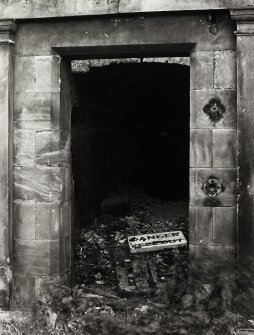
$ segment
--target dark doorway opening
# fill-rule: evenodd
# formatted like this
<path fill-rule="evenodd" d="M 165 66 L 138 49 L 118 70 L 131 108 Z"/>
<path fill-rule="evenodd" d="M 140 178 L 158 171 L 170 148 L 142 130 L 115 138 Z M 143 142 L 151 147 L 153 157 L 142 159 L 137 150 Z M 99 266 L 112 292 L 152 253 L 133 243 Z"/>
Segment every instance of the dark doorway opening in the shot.
<path fill-rule="evenodd" d="M 189 66 L 152 61 L 134 60 L 130 62 L 111 63 L 105 66 L 105 61 L 101 60 L 100 66 L 90 66 L 86 71 L 74 74 L 75 103 L 72 112 L 72 162 L 74 182 L 74 243 L 76 250 L 75 276 L 77 284 L 94 285 L 107 285 L 115 287 L 120 286 L 115 273 L 116 259 L 123 258 L 128 259 L 127 255 L 116 255 L 116 243 L 125 241 L 126 235 L 174 230 L 184 230 L 188 239 L 189 152 Z M 128 286 L 133 288 L 133 281 L 129 280 Z M 152 280 L 148 283 L 152 288 L 155 284 Z M 89 256 L 96 254 L 96 260 Z M 171 254 L 168 261 L 172 263 Z"/>

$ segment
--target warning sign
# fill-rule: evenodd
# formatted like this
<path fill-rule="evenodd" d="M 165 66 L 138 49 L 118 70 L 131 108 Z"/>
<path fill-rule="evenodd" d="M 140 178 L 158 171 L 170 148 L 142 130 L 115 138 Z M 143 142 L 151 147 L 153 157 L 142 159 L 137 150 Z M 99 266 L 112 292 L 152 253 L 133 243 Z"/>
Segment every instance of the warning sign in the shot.
<path fill-rule="evenodd" d="M 187 241 L 182 232 L 180 231 L 172 231 L 170 232 L 145 234 L 133 236 L 129 236 L 128 239 L 129 244 L 131 253 L 149 252 L 161 250 L 170 248 L 174 248 L 187 245 Z"/>

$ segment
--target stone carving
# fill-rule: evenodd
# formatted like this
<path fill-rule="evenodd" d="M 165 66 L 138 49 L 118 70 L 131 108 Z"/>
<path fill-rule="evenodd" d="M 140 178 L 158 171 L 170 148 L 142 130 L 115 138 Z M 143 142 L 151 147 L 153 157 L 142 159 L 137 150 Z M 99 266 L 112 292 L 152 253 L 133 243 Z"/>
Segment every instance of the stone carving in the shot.
<path fill-rule="evenodd" d="M 225 188 L 221 181 L 216 177 L 214 176 L 210 176 L 204 183 L 202 186 L 202 189 L 207 196 L 211 198 L 213 198 L 217 196 L 219 194 L 225 191 Z"/>
<path fill-rule="evenodd" d="M 212 98 L 207 105 L 206 104 L 203 110 L 205 114 L 207 114 L 210 119 L 213 123 L 219 122 L 224 116 L 224 114 L 226 110 L 225 106 L 223 105 L 219 98 Z"/>

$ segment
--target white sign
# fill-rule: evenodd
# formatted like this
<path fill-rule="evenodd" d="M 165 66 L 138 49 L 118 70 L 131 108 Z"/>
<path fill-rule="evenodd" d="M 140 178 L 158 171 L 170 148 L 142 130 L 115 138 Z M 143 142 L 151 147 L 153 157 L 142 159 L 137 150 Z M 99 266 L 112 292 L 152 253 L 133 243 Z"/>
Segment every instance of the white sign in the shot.
<path fill-rule="evenodd" d="M 129 236 L 128 239 L 129 244 L 131 253 L 135 253 L 155 251 L 187 245 L 187 241 L 182 232 L 180 231 L 172 231 L 170 232 L 145 234 L 133 236 Z"/>

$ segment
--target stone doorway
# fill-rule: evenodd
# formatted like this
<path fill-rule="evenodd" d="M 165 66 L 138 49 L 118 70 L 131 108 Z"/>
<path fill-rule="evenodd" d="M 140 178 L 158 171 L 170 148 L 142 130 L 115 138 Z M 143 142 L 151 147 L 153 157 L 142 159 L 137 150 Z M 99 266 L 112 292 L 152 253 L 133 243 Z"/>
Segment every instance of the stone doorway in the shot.
<path fill-rule="evenodd" d="M 97 283 L 111 287 L 118 286 L 119 293 L 128 292 L 128 280 L 119 279 L 125 269 L 123 264 L 117 266 L 115 276 L 115 259 L 119 257 L 119 253 L 124 253 L 127 246 L 127 235 L 183 230 L 188 240 L 189 186 L 189 123 L 190 81 L 189 58 L 178 57 L 164 58 L 143 58 L 77 61 L 72 64 L 83 71 L 74 73 L 74 106 L 72 110 L 72 167 L 74 183 L 73 222 L 74 256 L 74 277 L 77 284 L 93 285 Z M 144 278 L 143 288 L 141 283 L 130 287 L 136 292 L 151 289 Z M 125 258 L 130 257 L 127 251 Z M 160 278 L 166 280 L 161 273 Z M 166 256 L 174 254 L 169 252 Z"/>
<path fill-rule="evenodd" d="M 190 237 L 191 249 L 196 256 L 222 254 L 227 256 L 228 263 L 236 264 L 236 247 L 237 163 L 235 158 L 236 144 L 236 74 L 234 25 L 228 12 L 217 12 L 216 17 L 216 25 L 209 20 L 209 14 L 205 12 L 195 13 L 187 13 L 182 12 L 175 15 L 167 14 L 112 18 L 102 17 L 51 20 L 23 21 L 19 22 L 15 48 L 1 44 L 5 56 L 4 60 L 5 68 L 14 70 L 14 86 L 11 82 L 11 76 L 6 77 L 5 93 L 8 99 L 13 94 L 9 90 L 14 89 L 14 109 L 11 100 L 5 116 L 6 122 L 9 126 L 4 129 L 7 140 L 3 142 L 1 152 L 9 157 L 9 164 L 14 165 L 13 174 L 7 163 L 3 167 L 5 182 L 0 195 L 6 210 L 2 211 L 4 239 L 2 257 L 3 280 L 2 288 L 9 294 L 8 273 L 10 266 L 14 275 L 16 300 L 25 305 L 31 305 L 39 293 L 41 284 L 47 278 L 65 278 L 69 273 L 71 262 L 72 183 L 70 154 L 71 132 L 71 58 L 134 57 L 138 55 L 145 57 L 172 55 L 191 56 L 190 97 Z M 9 24 L 3 28 L 11 35 L 16 29 L 16 25 Z M 14 138 L 14 155 L 11 154 L 12 142 Z M 28 40 L 33 42 L 28 48 Z M 12 54 L 14 58 L 14 67 L 12 63 Z"/>

